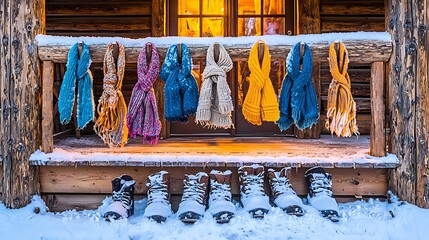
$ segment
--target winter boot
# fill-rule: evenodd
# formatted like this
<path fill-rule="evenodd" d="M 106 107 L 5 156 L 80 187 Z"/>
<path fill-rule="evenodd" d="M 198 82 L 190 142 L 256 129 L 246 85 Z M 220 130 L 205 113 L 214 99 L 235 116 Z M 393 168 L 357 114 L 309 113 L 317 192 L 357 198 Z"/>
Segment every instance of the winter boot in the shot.
<path fill-rule="evenodd" d="M 290 174 L 290 167 L 287 168 L 283 168 L 280 172 L 276 172 L 275 170 L 271 169 L 268 170 L 268 175 L 271 192 L 272 200 L 276 206 L 280 208 L 288 214 L 298 216 L 304 216 L 302 200 L 297 196 L 295 191 L 293 190 L 288 178 L 288 174 Z"/>
<path fill-rule="evenodd" d="M 152 174 L 147 177 L 147 182 L 146 186 L 149 188 L 147 193 L 148 197 L 148 201 L 147 206 L 144 213 L 144 217 L 147 217 L 153 219 L 158 223 L 166 221 L 167 217 L 169 217 L 172 213 L 170 201 L 169 186 L 169 173 L 165 171 L 160 171 L 160 172 Z"/>
<path fill-rule="evenodd" d="M 231 178 L 232 172 L 228 170 L 224 172 L 213 170 L 209 173 L 210 181 L 209 207 L 208 209 L 215 219 L 217 223 L 228 223 L 235 214 L 236 209 L 234 205 L 231 201 L 232 197 L 231 190 Z"/>
<path fill-rule="evenodd" d="M 250 166 L 243 166 L 238 169 L 240 185 L 241 199 L 242 204 L 244 209 L 250 213 L 251 213 L 254 218 L 263 218 L 264 214 L 268 213 L 271 207 L 269 201 L 269 197 L 265 194 L 264 187 L 264 167 L 259 165 L 254 165 Z"/>
<path fill-rule="evenodd" d="M 107 220 L 113 219 L 115 220 L 121 218 L 126 218 L 134 214 L 134 190 L 135 182 L 131 176 L 127 175 L 123 175 L 112 180 L 112 202 L 107 208 L 104 217 Z"/>
<path fill-rule="evenodd" d="M 185 174 L 184 183 L 184 190 L 181 202 L 178 209 L 177 214 L 180 220 L 185 223 L 194 223 L 204 215 L 206 209 L 208 190 L 209 179 L 208 175 L 204 172 L 200 172 L 195 175 L 189 175 Z"/>
<path fill-rule="evenodd" d="M 325 172 L 323 168 L 317 166 L 307 170 L 305 173 L 305 176 L 309 192 L 307 198 L 309 203 L 318 210 L 319 210 L 322 216 L 334 222 L 339 222 L 338 206 L 336 200 L 332 196 L 332 180 L 331 175 Z"/>

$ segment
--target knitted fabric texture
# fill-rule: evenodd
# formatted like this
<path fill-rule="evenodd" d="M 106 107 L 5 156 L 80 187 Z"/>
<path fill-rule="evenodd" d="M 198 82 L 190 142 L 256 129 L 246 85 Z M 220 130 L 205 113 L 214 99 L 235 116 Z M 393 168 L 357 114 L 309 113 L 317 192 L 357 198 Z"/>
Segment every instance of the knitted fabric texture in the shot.
<path fill-rule="evenodd" d="M 305 44 L 304 52 L 302 62 L 302 68 L 301 70 L 300 55 L 300 47 L 301 43 L 298 43 L 293 46 L 287 57 L 286 62 L 287 73 L 283 81 L 279 100 L 280 118 L 277 124 L 282 131 L 288 129 L 294 122 L 298 129 L 302 130 L 310 127 L 318 121 L 319 114 L 317 98 L 311 78 L 312 72 L 312 57 L 309 46 Z"/>
<path fill-rule="evenodd" d="M 339 137 L 350 137 L 353 133 L 357 135 L 359 134 L 357 125 L 356 124 L 356 104 L 352 96 L 350 79 L 347 71 L 349 62 L 348 53 L 343 43 L 339 42 L 339 50 L 338 57 L 335 48 L 335 43 L 331 43 L 329 51 L 329 65 L 331 74 L 333 78 L 328 91 L 327 108 L 327 118 L 325 127 L 331 131 L 331 134 L 335 134 Z"/>
<path fill-rule="evenodd" d="M 94 119 L 95 104 L 92 89 L 93 82 L 92 75 L 89 69 L 91 62 L 89 49 L 86 44 L 82 43 L 82 51 L 80 59 L 78 53 L 78 43 L 73 45 L 68 54 L 68 62 L 67 60 L 66 70 L 59 94 L 58 106 L 61 124 L 69 123 L 71 118 L 72 113 L 75 102 L 75 98 L 76 81 L 78 85 L 77 102 L 77 128 L 82 129 L 91 121 Z"/>
<path fill-rule="evenodd" d="M 125 69 L 125 52 L 124 47 L 121 43 L 119 46 L 119 53 L 117 62 L 115 65 L 115 60 L 113 56 L 113 45 L 109 43 L 104 58 L 104 63 L 103 67 L 104 71 L 103 88 L 102 96 L 100 97 L 97 109 L 99 116 L 94 126 L 94 130 L 109 147 L 122 147 L 127 142 L 128 134 L 128 130 L 126 122 L 127 108 L 123 95 L 121 91 L 123 78 Z"/>
<path fill-rule="evenodd" d="M 156 144 L 158 140 L 161 129 L 161 123 L 159 119 L 157 107 L 153 87 L 153 85 L 157 78 L 159 71 L 159 67 L 160 65 L 158 52 L 154 44 L 150 43 L 146 43 L 139 53 L 137 67 L 138 80 L 133 89 L 128 109 L 127 120 L 127 124 L 129 131 L 129 135 L 134 138 L 138 135 L 143 136 L 143 143 Z M 147 65 L 146 52 L 147 45 L 152 47 L 151 56 L 149 65 Z"/>
<path fill-rule="evenodd" d="M 234 108 L 231 96 L 231 91 L 228 85 L 226 77 L 226 73 L 232 69 L 233 65 L 232 60 L 223 46 L 219 43 L 219 55 L 217 63 L 214 57 L 214 43 L 207 50 L 206 65 L 203 74 L 204 78 L 200 92 L 198 106 L 195 121 L 205 127 L 214 128 L 222 128 L 226 129 L 232 126 L 231 112 Z"/>
<path fill-rule="evenodd" d="M 276 122 L 280 118 L 279 107 L 276 95 L 271 81 L 269 77 L 271 62 L 268 46 L 263 42 L 264 53 L 262 64 L 259 63 L 258 56 L 258 41 L 252 48 L 249 56 L 248 63 L 249 69 L 251 73 L 248 79 L 249 81 L 249 88 L 244 101 L 242 109 L 242 112 L 246 120 L 252 124 L 257 125 L 261 125 L 263 121 Z"/>
<path fill-rule="evenodd" d="M 195 78 L 191 75 L 192 61 L 189 50 L 185 44 L 181 44 L 182 53 L 181 56 L 181 63 L 179 63 L 177 45 L 173 45 L 168 49 L 165 60 L 162 67 L 160 75 L 161 79 L 165 81 L 164 94 L 164 104 L 165 117 L 167 121 L 172 121 L 187 122 L 190 115 L 196 113 L 198 102 L 198 87 Z"/>

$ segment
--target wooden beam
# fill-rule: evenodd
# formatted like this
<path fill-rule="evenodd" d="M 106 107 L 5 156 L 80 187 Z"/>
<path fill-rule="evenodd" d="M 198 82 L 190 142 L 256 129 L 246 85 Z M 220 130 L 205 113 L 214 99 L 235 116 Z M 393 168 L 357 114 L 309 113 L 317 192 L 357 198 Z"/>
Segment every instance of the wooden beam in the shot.
<path fill-rule="evenodd" d="M 53 94 L 52 90 L 54 86 L 54 66 L 53 62 L 49 61 L 44 61 L 43 64 L 42 96 L 42 148 L 45 153 L 49 153 L 53 151 Z"/>
<path fill-rule="evenodd" d="M 376 40 L 346 39 L 346 34 L 342 42 L 347 46 L 351 62 L 367 63 L 376 62 L 387 62 L 390 56 L 392 43 L 390 40 Z M 194 61 L 205 60 L 207 50 L 211 43 L 220 40 L 219 38 L 207 38 L 206 41 L 197 44 L 190 42 L 189 38 L 175 37 L 166 37 L 161 40 L 169 44 L 157 44 L 157 48 L 161 59 L 164 59 L 166 52 L 171 45 L 181 43 L 187 44 Z M 71 46 L 66 44 L 63 45 L 59 43 L 55 45 L 48 45 L 40 44 L 38 49 L 39 57 L 42 61 L 52 61 L 55 63 L 66 63 L 68 52 Z M 250 42 L 245 44 L 244 43 L 230 45 L 226 44 L 224 45 L 232 60 L 237 61 L 247 61 L 255 37 L 240 37 L 241 42 Z M 271 59 L 284 59 L 294 44 L 294 38 L 298 41 L 305 40 L 305 35 L 300 36 L 279 36 L 284 42 L 279 41 L 276 45 L 269 45 Z M 329 44 L 328 40 L 319 42 L 309 43 L 312 53 L 313 61 L 318 62 L 325 62 L 328 56 Z M 157 42 L 158 39 L 148 38 L 138 40 L 131 46 L 126 45 L 125 50 L 127 58 L 127 63 L 136 63 L 141 46 L 148 41 Z M 90 38 L 85 42 L 89 45 L 89 49 L 91 53 L 91 60 L 95 63 L 99 63 L 103 62 L 106 45 L 102 44 L 90 44 Z M 82 40 L 85 41 L 85 38 L 73 37 L 61 37 L 60 42 L 70 42 Z M 106 42 L 114 38 L 105 38 Z M 229 38 L 221 38 L 226 42 Z M 100 41 L 104 41 L 102 38 L 96 38 Z M 353 37 L 353 32 L 348 35 Z M 324 35 L 319 36 L 322 39 Z M 120 39 L 115 38 L 116 40 L 121 41 Z"/>
<path fill-rule="evenodd" d="M 9 36 L 8 40 L 3 39 L 3 44 L 6 42 L 10 50 L 10 78 L 6 83 L 5 88 L 8 92 L 10 101 L 10 125 L 5 127 L 10 128 L 8 139 L 7 150 L 3 156 L 4 179 L 3 188 L 3 192 L 4 204 L 10 208 L 19 208 L 24 206 L 30 202 L 32 194 L 38 192 L 38 176 L 37 167 L 30 166 L 29 161 L 30 155 L 39 149 L 41 136 L 40 115 L 41 72 L 35 38 L 37 34 L 45 32 L 45 0 L 31 1 L 9 0 L 4 2 L 7 7 L 1 10 L 7 12 L 6 22 L 10 24 Z"/>
<path fill-rule="evenodd" d="M 384 112 L 385 108 L 384 99 L 384 66 L 383 62 L 375 62 L 371 64 L 371 113 L 372 117 L 371 121 L 370 142 L 370 155 L 378 157 L 386 156 L 385 128 L 384 130 Z"/>
<path fill-rule="evenodd" d="M 309 1 L 299 1 L 299 30 L 298 30 L 300 34 L 316 34 L 320 33 L 320 0 L 313 0 Z M 320 62 L 313 61 L 313 66 L 312 77 L 313 85 L 315 90 L 319 108 L 320 111 L 321 103 L 321 93 L 320 70 Z M 294 133 L 297 138 L 320 138 L 321 128 L 321 123 L 320 118 L 315 125 L 313 125 L 310 129 L 306 129 L 302 131 L 298 130 L 295 126 Z"/>

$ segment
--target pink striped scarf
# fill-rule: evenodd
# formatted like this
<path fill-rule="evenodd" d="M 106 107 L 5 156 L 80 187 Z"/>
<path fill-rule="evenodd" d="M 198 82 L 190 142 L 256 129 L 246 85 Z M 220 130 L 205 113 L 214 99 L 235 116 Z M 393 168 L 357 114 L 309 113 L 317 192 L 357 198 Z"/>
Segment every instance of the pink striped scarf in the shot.
<path fill-rule="evenodd" d="M 127 117 L 127 123 L 129 130 L 129 135 L 134 138 L 138 135 L 143 136 L 143 143 L 154 144 L 158 143 L 159 136 L 161 129 L 161 123 L 159 119 L 157 107 L 153 87 L 153 85 L 157 78 L 159 71 L 159 66 L 160 64 L 158 51 L 153 43 L 148 42 L 141 50 L 138 57 L 137 69 L 138 75 L 138 81 L 133 89 L 130 101 Z M 151 45 L 152 49 L 151 57 L 149 65 L 147 65 L 146 54 L 146 47 Z"/>

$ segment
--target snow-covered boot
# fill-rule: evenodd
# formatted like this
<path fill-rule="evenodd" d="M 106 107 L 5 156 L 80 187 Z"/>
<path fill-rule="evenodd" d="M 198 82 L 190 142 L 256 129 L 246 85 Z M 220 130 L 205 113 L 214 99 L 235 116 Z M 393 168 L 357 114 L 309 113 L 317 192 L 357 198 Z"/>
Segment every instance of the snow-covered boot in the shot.
<path fill-rule="evenodd" d="M 166 221 L 167 217 L 169 217 L 172 213 L 170 201 L 169 186 L 169 173 L 165 171 L 160 171 L 160 172 L 152 174 L 147 177 L 147 182 L 146 186 L 149 188 L 147 193 L 148 197 L 148 201 L 147 206 L 144 213 L 144 217 L 147 217 L 153 219 L 158 223 Z"/>
<path fill-rule="evenodd" d="M 134 214 L 134 190 L 135 182 L 131 176 L 127 175 L 122 175 L 112 180 L 112 202 L 107 208 L 104 217 L 107 220 L 113 219 L 115 220 L 121 218 L 126 218 Z"/>
<path fill-rule="evenodd" d="M 232 172 L 228 170 L 224 172 L 213 170 L 209 173 L 210 179 L 209 210 L 215 219 L 217 223 L 228 223 L 235 214 L 236 209 L 234 205 L 231 201 L 232 197 L 231 190 L 231 178 Z"/>
<path fill-rule="evenodd" d="M 308 198 L 308 202 L 320 212 L 322 216 L 334 222 L 339 221 L 338 206 L 336 201 L 332 195 L 332 178 L 330 174 L 325 172 L 325 170 L 321 167 L 316 166 L 309 169 L 305 172 L 305 176 L 309 192 L 307 198 Z"/>
<path fill-rule="evenodd" d="M 204 172 L 200 172 L 195 175 L 189 175 L 185 174 L 184 183 L 184 190 L 181 202 L 178 209 L 177 214 L 180 220 L 185 223 L 194 223 L 204 215 L 206 209 L 208 190 L 209 179 L 208 175 Z"/>
<path fill-rule="evenodd" d="M 244 209 L 250 213 L 251 213 L 254 218 L 263 218 L 264 214 L 268 213 L 271 206 L 269 202 L 269 197 L 265 194 L 264 187 L 264 167 L 259 165 L 253 165 L 251 166 L 243 166 L 238 169 L 240 186 L 241 200 Z"/>
<path fill-rule="evenodd" d="M 297 196 L 295 191 L 293 190 L 288 178 L 288 174 L 290 173 L 290 167 L 284 168 L 277 172 L 273 169 L 268 169 L 268 176 L 270 185 L 272 200 L 276 206 L 280 208 L 288 214 L 291 215 L 301 216 L 304 215 L 303 208 L 302 200 Z"/>

